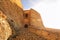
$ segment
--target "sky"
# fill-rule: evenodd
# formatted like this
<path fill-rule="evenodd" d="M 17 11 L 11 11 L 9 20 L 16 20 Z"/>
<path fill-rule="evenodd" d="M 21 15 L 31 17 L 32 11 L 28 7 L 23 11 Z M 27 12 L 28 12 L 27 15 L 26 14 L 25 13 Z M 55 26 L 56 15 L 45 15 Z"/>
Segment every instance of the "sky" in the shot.
<path fill-rule="evenodd" d="M 32 8 L 38 12 L 39 12 L 42 18 L 44 26 L 50 28 L 60 29 L 60 0 L 22 0 L 23 7 L 25 10 L 28 9 Z"/>

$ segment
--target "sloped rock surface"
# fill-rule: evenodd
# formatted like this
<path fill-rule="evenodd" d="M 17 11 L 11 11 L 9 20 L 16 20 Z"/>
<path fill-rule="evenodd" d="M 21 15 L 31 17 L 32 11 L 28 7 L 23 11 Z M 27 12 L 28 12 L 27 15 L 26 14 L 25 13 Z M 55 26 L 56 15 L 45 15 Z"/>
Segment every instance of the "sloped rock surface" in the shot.
<path fill-rule="evenodd" d="M 60 31 L 59 31 L 56 32 L 55 28 L 54 30 L 49 29 L 51 30 L 46 29 L 43 24 L 41 17 L 39 14 L 39 13 L 32 9 L 30 10 L 23 10 L 22 8 L 22 4 L 19 4 L 19 0 L 0 0 L 0 12 L 1 10 L 0 15 L 0 40 L 60 40 Z M 21 1 L 22 0 L 20 0 L 20 1 Z M 6 16 L 5 17 L 5 15 L 6 15 Z M 7 17 L 7 18 L 6 19 L 6 17 Z"/>
<path fill-rule="evenodd" d="M 18 5 L 19 0 L 0 0 L 0 9 L 7 17 L 8 22 L 12 25 L 14 25 L 12 26 L 18 29 L 23 26 L 23 9 L 19 6 Z"/>
<path fill-rule="evenodd" d="M 46 30 L 42 29 L 29 28 L 21 28 L 19 32 L 15 35 L 9 38 L 8 40 L 60 40 L 60 36 L 58 32 L 57 33 Z"/>

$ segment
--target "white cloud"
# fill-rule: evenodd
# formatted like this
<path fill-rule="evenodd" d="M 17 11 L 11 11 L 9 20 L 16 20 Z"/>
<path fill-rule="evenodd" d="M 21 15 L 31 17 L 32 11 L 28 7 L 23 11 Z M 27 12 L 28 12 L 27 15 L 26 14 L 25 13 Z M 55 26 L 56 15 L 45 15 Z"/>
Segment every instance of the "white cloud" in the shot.
<path fill-rule="evenodd" d="M 43 22 L 46 27 L 53 28 L 60 29 L 60 0 L 39 0 L 31 1 L 33 0 L 29 1 L 32 3 L 31 7 L 36 10 L 41 14 L 43 21 Z"/>

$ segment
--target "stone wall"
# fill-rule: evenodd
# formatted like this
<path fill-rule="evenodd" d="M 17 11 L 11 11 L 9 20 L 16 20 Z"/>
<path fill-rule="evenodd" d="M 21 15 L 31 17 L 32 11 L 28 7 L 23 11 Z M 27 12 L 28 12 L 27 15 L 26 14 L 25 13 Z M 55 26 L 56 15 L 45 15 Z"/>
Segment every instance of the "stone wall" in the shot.
<path fill-rule="evenodd" d="M 39 13 L 36 11 L 32 9 L 28 10 L 25 10 L 25 13 L 28 14 L 29 24 L 29 25 L 35 27 L 33 28 L 44 29 L 45 28 L 43 24 L 42 19 Z"/>

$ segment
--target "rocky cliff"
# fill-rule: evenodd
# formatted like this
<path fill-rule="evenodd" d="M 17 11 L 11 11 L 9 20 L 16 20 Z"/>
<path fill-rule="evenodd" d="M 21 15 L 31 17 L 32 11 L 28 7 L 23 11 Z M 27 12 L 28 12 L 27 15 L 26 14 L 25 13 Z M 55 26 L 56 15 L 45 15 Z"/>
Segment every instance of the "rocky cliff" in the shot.
<path fill-rule="evenodd" d="M 0 0 L 0 40 L 60 40 L 60 30 L 47 28 L 44 27 L 41 17 L 41 15 L 33 9 L 27 10 L 23 10 L 22 3 L 21 5 L 21 0 Z"/>

